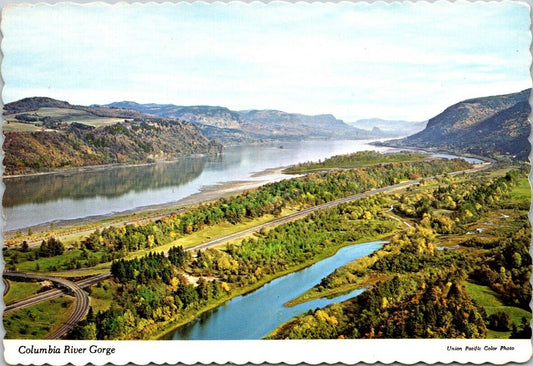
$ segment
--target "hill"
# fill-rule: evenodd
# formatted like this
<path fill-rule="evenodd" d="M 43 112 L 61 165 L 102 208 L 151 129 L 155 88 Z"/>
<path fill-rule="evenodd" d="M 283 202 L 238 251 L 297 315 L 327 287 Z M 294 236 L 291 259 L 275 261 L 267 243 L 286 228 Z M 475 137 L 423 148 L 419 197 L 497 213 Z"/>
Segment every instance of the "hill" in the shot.
<path fill-rule="evenodd" d="M 134 102 L 125 101 L 123 102 L 117 102 L 106 105 L 108 107 L 125 108 L 159 116 L 184 120 L 193 123 L 211 126 L 219 128 L 237 129 L 240 128 L 240 118 L 238 113 L 231 111 L 227 108 L 214 106 L 180 106 L 169 104 L 156 104 L 152 103 L 146 104 L 141 104 Z"/>
<path fill-rule="evenodd" d="M 167 104 L 141 104 L 126 101 L 108 104 L 107 107 L 130 108 L 139 111 L 165 117 L 179 118 L 193 123 L 202 130 L 206 136 L 228 145 L 269 141 L 308 139 L 355 139 L 384 137 L 383 133 L 362 130 L 348 125 L 342 121 L 329 114 L 312 116 L 275 110 L 258 110 L 232 111 L 225 107 L 211 106 L 182 106 Z"/>
<path fill-rule="evenodd" d="M 324 139 L 333 138 L 342 138 L 353 139 L 370 138 L 375 136 L 370 132 L 361 130 L 350 126 L 330 114 L 316 115 L 308 115 L 293 113 L 289 113 L 276 110 L 253 110 L 239 112 L 242 121 L 243 130 L 266 137 L 280 136 L 296 138 L 320 138 Z"/>
<path fill-rule="evenodd" d="M 120 163 L 143 163 L 161 160 L 171 160 L 181 156 L 193 154 L 219 153 L 223 150 L 221 145 L 210 140 L 202 134 L 200 130 L 190 123 L 175 119 L 169 119 L 153 116 L 130 110 L 104 107 L 90 107 L 70 105 L 66 102 L 37 97 L 6 104 L 4 111 L 4 154 L 5 175 L 22 174 L 47 171 L 61 168 Z"/>
<path fill-rule="evenodd" d="M 29 97 L 11 103 L 7 103 L 4 107 L 4 114 L 5 118 L 13 117 L 18 120 L 23 120 L 23 118 L 17 118 L 17 115 L 32 112 L 37 115 L 41 112 L 46 114 L 56 109 L 68 111 L 68 112 L 77 111 L 74 115 L 91 115 L 97 117 L 122 118 L 139 118 L 144 117 L 144 114 L 132 109 L 124 109 L 110 108 L 103 106 L 88 106 L 72 105 L 65 101 L 61 101 L 45 97 Z"/>
<path fill-rule="evenodd" d="M 532 89 L 528 89 L 518 93 L 478 98 L 466 100 L 449 107 L 440 114 L 429 120 L 427 126 L 423 131 L 403 139 L 388 141 L 382 144 L 389 146 L 404 147 L 412 146 L 427 149 L 437 149 L 476 154 L 493 157 L 504 156 L 510 156 L 522 160 L 527 160 L 531 148 L 528 139 L 530 132 L 530 123 L 528 119 L 531 109 L 528 100 Z"/>
<path fill-rule="evenodd" d="M 373 118 L 369 119 L 363 119 L 352 122 L 348 122 L 349 125 L 365 130 L 371 131 L 378 128 L 384 134 L 386 134 L 391 137 L 399 137 L 412 135 L 423 130 L 427 126 L 427 121 L 419 122 L 414 122 L 399 120 L 388 120 L 377 118 Z"/>

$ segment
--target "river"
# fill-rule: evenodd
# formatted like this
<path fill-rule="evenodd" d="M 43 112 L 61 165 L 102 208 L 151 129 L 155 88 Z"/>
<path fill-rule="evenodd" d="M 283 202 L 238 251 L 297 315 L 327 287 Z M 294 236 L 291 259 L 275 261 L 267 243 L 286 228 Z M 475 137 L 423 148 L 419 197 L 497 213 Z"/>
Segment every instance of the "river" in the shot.
<path fill-rule="evenodd" d="M 166 335 L 163 339 L 182 340 L 250 340 L 263 338 L 278 326 L 294 317 L 311 309 L 321 308 L 333 303 L 344 301 L 360 294 L 364 289 L 359 289 L 331 299 L 324 298 L 311 301 L 292 307 L 285 307 L 284 304 L 318 283 L 335 269 L 353 261 L 358 258 L 368 255 L 382 247 L 385 242 L 381 241 L 376 241 L 348 246 L 341 249 L 334 255 L 310 266 L 300 271 L 289 274 L 274 280 L 255 291 L 243 296 L 236 297 L 219 307 L 203 314 L 197 319 Z"/>
<path fill-rule="evenodd" d="M 236 181 L 272 181 L 282 179 L 287 176 L 276 173 L 255 174 L 274 168 L 283 167 L 307 161 L 315 161 L 337 155 L 366 150 L 387 151 L 388 147 L 379 147 L 368 145 L 372 140 L 336 140 L 332 141 L 314 141 L 284 142 L 282 146 L 278 144 L 228 147 L 221 156 L 187 157 L 174 162 L 138 166 L 106 167 L 66 171 L 56 174 L 37 175 L 4 179 L 5 189 L 3 200 L 3 209 L 5 217 L 4 231 L 12 231 L 49 223 L 109 215 L 152 206 L 174 203 L 201 191 L 203 188 Z"/>

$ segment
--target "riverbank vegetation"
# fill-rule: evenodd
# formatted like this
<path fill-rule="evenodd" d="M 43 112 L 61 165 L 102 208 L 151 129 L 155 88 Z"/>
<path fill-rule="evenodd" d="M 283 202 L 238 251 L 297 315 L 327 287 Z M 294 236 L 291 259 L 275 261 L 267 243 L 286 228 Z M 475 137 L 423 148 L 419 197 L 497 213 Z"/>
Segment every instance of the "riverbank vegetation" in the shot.
<path fill-rule="evenodd" d="M 283 172 L 289 174 L 299 174 L 332 169 L 352 169 L 388 163 L 410 162 L 426 160 L 428 159 L 428 155 L 421 153 L 416 153 L 404 151 L 396 153 L 386 154 L 373 151 L 364 151 L 362 152 L 334 156 L 323 161 L 315 162 L 309 162 L 303 163 L 284 169 Z"/>
<path fill-rule="evenodd" d="M 531 232 L 526 207 L 517 206 L 518 201 L 529 201 L 530 197 L 525 190 L 526 172 L 509 171 L 505 174 L 464 178 L 442 179 L 411 189 L 409 194 L 395 195 L 394 214 L 415 220 L 418 225 L 406 233 L 397 234 L 383 249 L 334 271 L 313 288 L 292 301 L 288 305 L 372 284 L 369 289 L 354 299 L 310 312 L 287 322 L 269 336 L 274 339 L 295 338 L 481 338 L 492 337 L 531 338 L 529 323 L 531 316 L 529 305 L 531 298 L 531 261 L 529 250 Z"/>
<path fill-rule="evenodd" d="M 108 263 L 140 250 L 151 250 L 208 227 L 223 223 L 237 224 L 247 219 L 254 219 L 268 215 L 279 216 L 285 207 L 305 208 L 325 203 L 330 201 L 376 188 L 384 187 L 407 180 L 447 173 L 470 168 L 471 165 L 460 159 L 383 164 L 354 170 L 339 170 L 322 173 L 314 173 L 302 177 L 269 184 L 257 189 L 229 198 L 223 198 L 213 202 L 203 204 L 181 213 L 175 213 L 147 223 L 111 226 L 97 230 L 78 242 L 73 244 L 66 254 L 52 251 L 43 259 L 43 248 L 29 248 L 22 243 L 20 247 L 4 250 L 6 269 L 41 272 L 71 270 L 96 266 L 101 263 Z M 56 243 L 63 245 L 60 241 L 52 238 L 47 240 Z M 360 153 L 365 160 L 367 154 Z"/>

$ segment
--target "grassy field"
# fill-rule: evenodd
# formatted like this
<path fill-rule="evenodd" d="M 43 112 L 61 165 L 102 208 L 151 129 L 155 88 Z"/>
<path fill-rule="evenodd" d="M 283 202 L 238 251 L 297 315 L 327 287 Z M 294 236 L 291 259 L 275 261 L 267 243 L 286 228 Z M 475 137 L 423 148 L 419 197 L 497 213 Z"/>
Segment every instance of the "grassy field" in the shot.
<path fill-rule="evenodd" d="M 108 125 L 112 125 L 124 121 L 124 118 L 117 118 L 101 117 L 97 117 L 88 115 L 83 117 L 74 117 L 70 118 L 65 121 L 67 123 L 77 122 L 96 127 L 100 127 Z"/>
<path fill-rule="evenodd" d="M 86 116 L 89 114 L 86 112 L 81 110 L 73 109 L 61 108 L 57 108 L 43 107 L 45 108 L 40 108 L 36 111 L 32 113 L 34 113 L 41 117 L 49 116 L 50 117 L 60 119 L 65 118 Z"/>
<path fill-rule="evenodd" d="M 68 262 L 74 262 L 82 252 L 80 249 L 68 250 L 64 254 L 57 256 L 40 258 L 32 261 L 26 260 L 22 260 L 18 263 L 12 264 L 11 261 L 6 258 L 7 264 L 6 268 L 12 268 L 14 265 L 16 271 L 25 272 L 46 272 L 46 273 L 58 271 L 62 264 Z M 100 253 L 91 253 L 90 255 L 98 259 L 103 256 L 104 253 L 98 252 Z M 21 254 L 19 258 L 23 258 Z M 86 262 L 86 260 L 82 260 L 82 262 Z"/>
<path fill-rule="evenodd" d="M 531 191 L 530 184 L 527 178 L 522 178 L 517 185 L 511 192 L 511 202 L 514 203 L 530 203 L 531 201 Z"/>
<path fill-rule="evenodd" d="M 77 122 L 97 127 L 114 124 L 118 122 L 123 122 L 125 118 L 118 118 L 102 117 L 96 116 L 82 110 L 57 108 L 41 108 L 36 111 L 29 113 L 39 118 L 46 117 L 50 117 L 61 122 L 68 123 Z M 31 131 L 40 130 L 40 127 L 34 125 L 29 123 L 22 123 L 18 122 L 14 115 L 9 115 L 5 116 L 6 123 L 3 127 L 5 131 Z"/>
<path fill-rule="evenodd" d="M 499 311 L 508 313 L 513 323 L 517 326 L 520 326 L 522 317 L 526 317 L 530 322 L 531 318 L 531 313 L 523 309 L 511 306 L 504 305 L 493 290 L 486 286 L 479 285 L 469 282 L 465 282 L 464 284 L 468 292 L 469 296 L 485 309 L 488 316 Z M 499 332 L 490 330 L 486 338 L 509 338 L 510 332 Z"/>
<path fill-rule="evenodd" d="M 109 280 L 106 280 L 91 286 L 89 291 L 90 295 L 90 306 L 92 307 L 95 314 L 100 311 L 104 311 L 108 310 L 114 297 L 116 294 L 117 285 L 113 281 Z"/>
<path fill-rule="evenodd" d="M 34 132 L 41 131 L 41 127 L 40 126 L 36 126 L 33 124 L 27 123 L 23 123 L 12 120 L 8 120 L 10 121 L 5 121 L 2 125 L 2 127 L 3 131 L 8 132 Z"/>
<path fill-rule="evenodd" d="M 102 264 L 99 264 L 94 267 L 77 269 L 73 270 L 65 270 L 49 273 L 50 275 L 62 277 L 67 278 L 92 276 L 105 273 L 110 271 L 110 262 Z"/>
<path fill-rule="evenodd" d="M 73 304 L 73 298 L 69 296 L 62 296 L 57 298 L 22 309 L 13 313 L 5 314 L 3 321 L 6 332 L 5 339 L 43 339 L 51 332 L 67 320 L 71 311 Z"/>
<path fill-rule="evenodd" d="M 10 304 L 30 296 L 36 293 L 41 287 L 40 283 L 32 282 L 19 282 L 8 280 L 10 287 L 8 293 L 4 297 L 4 304 Z"/>

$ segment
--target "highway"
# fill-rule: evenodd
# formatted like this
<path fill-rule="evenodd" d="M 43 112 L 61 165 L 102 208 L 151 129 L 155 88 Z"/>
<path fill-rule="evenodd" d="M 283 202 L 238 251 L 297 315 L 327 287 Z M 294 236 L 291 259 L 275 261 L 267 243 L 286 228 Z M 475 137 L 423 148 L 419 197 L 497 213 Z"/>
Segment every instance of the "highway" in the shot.
<path fill-rule="evenodd" d="M 358 194 L 353 195 L 308 208 L 286 216 L 272 220 L 266 223 L 255 226 L 251 228 L 217 238 L 191 248 L 187 249 L 189 251 L 208 248 L 259 231 L 264 228 L 271 227 L 290 222 L 304 217 L 314 212 L 325 209 L 334 207 L 344 203 L 346 203 L 373 195 L 384 192 L 407 187 L 411 185 L 418 184 L 419 180 L 402 183 L 395 185 L 377 189 Z"/>
<path fill-rule="evenodd" d="M 64 292 L 60 289 L 53 289 L 34 295 L 10 304 L 6 305 L 4 313 L 10 313 L 35 304 L 42 301 L 48 300 L 60 296 Z M 82 289 L 108 278 L 111 277 L 111 273 L 107 272 L 102 274 L 86 278 L 79 281 L 73 282 L 76 286 Z M 9 278 L 9 273 L 14 277 L 23 278 L 24 273 L 14 272 L 3 272 L 5 278 L 7 273 Z M 38 276 L 28 277 L 32 275 L 26 275 L 26 278 L 31 278 L 43 280 L 45 276 Z M 50 277 L 45 278 L 54 282 L 61 277 Z"/>
<path fill-rule="evenodd" d="M 364 198 L 369 196 L 404 188 L 415 185 L 427 180 L 444 177 L 446 174 L 435 176 L 427 177 L 404 182 L 390 186 L 375 189 L 365 192 L 349 196 L 305 209 L 295 213 L 231 234 L 220 237 L 203 243 L 194 247 L 187 249 L 189 251 L 209 248 L 259 231 L 264 228 L 272 227 L 302 218 L 312 213 L 317 211 L 334 207 L 341 204 Z M 34 275 L 15 272 L 4 272 L 4 277 L 22 278 L 40 280 L 48 280 L 67 290 L 75 296 L 75 306 L 67 322 L 47 337 L 50 339 L 55 339 L 60 338 L 76 325 L 87 313 L 89 306 L 89 301 L 87 293 L 81 289 L 110 277 L 111 273 L 107 272 L 75 282 L 59 277 Z M 63 292 L 59 289 L 55 289 L 46 291 L 42 293 L 31 296 L 6 306 L 5 313 L 15 311 L 42 301 L 49 300 L 55 297 L 60 296 Z M 452 176 L 480 171 L 488 168 L 493 164 L 487 163 L 475 168 L 462 171 L 453 172 L 447 174 Z"/>
<path fill-rule="evenodd" d="M 65 323 L 48 335 L 46 339 L 58 339 L 62 337 L 72 329 L 74 328 L 76 324 L 84 318 L 88 311 L 89 307 L 89 299 L 88 294 L 81 288 L 89 286 L 106 278 L 110 277 L 110 273 L 106 273 L 79 281 L 76 283 L 60 277 L 46 276 L 13 272 L 4 272 L 4 278 L 9 278 L 24 279 L 42 281 L 47 280 L 52 282 L 57 286 L 62 288 L 75 297 L 74 303 L 74 307 Z M 18 310 L 36 303 L 56 297 L 62 294 L 61 289 L 54 289 L 27 298 L 12 304 L 6 307 L 5 313 Z"/>
<path fill-rule="evenodd" d="M 415 185 L 427 180 L 444 177 L 445 174 L 435 176 L 422 178 L 405 182 L 390 186 L 375 189 L 365 192 L 349 196 L 319 205 L 311 207 L 289 215 L 243 230 L 236 233 L 230 234 L 214 239 L 191 248 L 187 249 L 189 251 L 209 248 L 225 242 L 227 242 L 252 233 L 257 232 L 264 228 L 275 226 L 302 218 L 314 212 L 325 209 L 334 207 L 346 203 L 373 195 L 377 194 L 405 188 Z M 465 173 L 470 173 L 486 169 L 491 165 L 489 164 L 475 168 L 462 171 L 453 172 L 448 174 L 453 176 Z"/>

